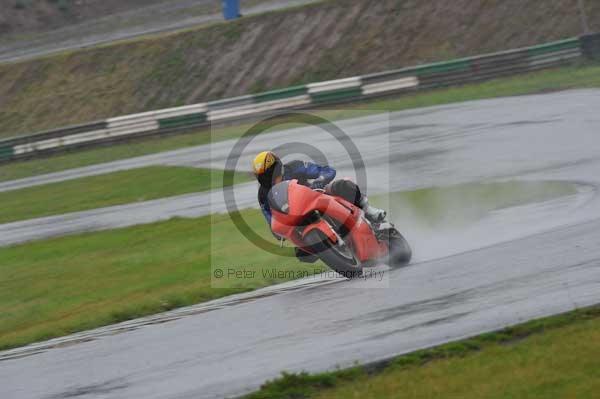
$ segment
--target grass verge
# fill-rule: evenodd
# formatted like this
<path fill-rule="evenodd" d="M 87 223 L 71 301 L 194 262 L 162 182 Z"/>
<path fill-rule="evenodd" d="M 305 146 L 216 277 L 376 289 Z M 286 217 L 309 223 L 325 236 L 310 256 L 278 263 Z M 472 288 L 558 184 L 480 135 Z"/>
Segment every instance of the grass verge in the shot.
<path fill-rule="evenodd" d="M 0 249 L 0 349 L 5 349 L 89 329 L 250 290 L 280 282 L 286 279 L 262 272 L 261 264 L 283 271 L 311 273 L 323 266 L 302 264 L 292 257 L 293 251 L 290 247 L 280 248 L 280 254 L 272 255 L 253 246 L 236 229 L 227 215 L 217 215 L 193 219 L 172 219 L 168 221 L 102 232 L 84 234 L 41 241 Z M 240 265 L 259 272 L 251 278 L 233 279 L 215 289 L 211 284 L 211 263 L 219 266 Z M 271 239 L 260 211 L 243 211 L 244 218 L 255 231 L 265 234 L 264 238 Z"/>
<path fill-rule="evenodd" d="M 337 109 L 316 111 L 316 113 L 330 120 L 342 119 L 387 111 L 396 111 L 472 100 L 538 93 L 549 91 L 582 88 L 600 87 L 600 65 L 584 65 L 560 68 L 542 71 L 458 87 L 419 92 L 394 98 L 379 99 L 341 106 Z M 108 147 L 96 148 L 43 158 L 0 165 L 0 181 L 5 181 L 95 164 L 165 151 L 239 137 L 249 129 L 250 123 L 237 126 L 215 129 L 211 132 L 204 130 L 192 133 L 120 144 Z"/>
<path fill-rule="evenodd" d="M 392 193 L 385 195 L 373 196 L 371 201 L 374 205 L 388 210 L 391 220 L 406 222 L 413 220 L 420 226 L 435 231 L 444 226 L 455 228 L 473 223 L 493 211 L 519 205 L 532 203 L 543 202 L 557 198 L 577 194 L 577 186 L 571 183 L 559 181 L 509 181 L 489 183 L 468 183 L 445 187 L 434 187 L 405 192 Z"/>
<path fill-rule="evenodd" d="M 295 374 L 284 373 L 281 378 L 265 383 L 259 391 L 247 396 L 247 399 L 356 398 L 487 398 L 592 398 L 600 388 L 600 305 L 555 316 L 532 321 L 498 331 L 412 353 L 372 366 L 360 366 L 328 373 L 314 374 L 303 373 Z"/>
<path fill-rule="evenodd" d="M 311 264 L 299 263 L 293 256 L 293 248 L 285 247 L 272 254 L 257 248 L 236 229 L 228 215 L 215 215 L 192 219 L 175 219 L 157 223 L 33 242 L 0 249 L 0 350 L 67 334 L 250 290 L 325 270 L 321 263 Z M 536 183 L 506 183 L 495 185 L 458 186 L 464 194 L 459 196 L 458 189 L 449 188 L 447 196 L 438 189 L 392 194 L 393 202 L 402 202 L 412 215 L 426 214 L 422 203 L 430 204 L 434 213 L 436 204 L 453 198 L 457 201 L 482 202 L 479 213 L 531 201 L 542 201 L 554 196 L 567 195 L 572 191 L 569 185 L 540 188 Z M 260 211 L 247 209 L 242 215 L 252 230 L 268 240 L 273 241 Z M 212 279 L 213 266 L 224 271 L 223 278 Z M 242 277 L 228 272 L 243 270 L 256 272 Z M 503 193 L 510 189 L 510 196 Z M 445 220 L 441 214 L 440 224 Z"/>
<path fill-rule="evenodd" d="M 15 221 L 111 206 L 155 199 L 189 193 L 205 191 L 221 187 L 223 171 L 217 170 L 182 167 L 152 166 L 81 178 L 5 192 L 0 192 L 0 224 Z M 248 181 L 250 177 L 243 174 L 235 174 L 234 183 Z"/>

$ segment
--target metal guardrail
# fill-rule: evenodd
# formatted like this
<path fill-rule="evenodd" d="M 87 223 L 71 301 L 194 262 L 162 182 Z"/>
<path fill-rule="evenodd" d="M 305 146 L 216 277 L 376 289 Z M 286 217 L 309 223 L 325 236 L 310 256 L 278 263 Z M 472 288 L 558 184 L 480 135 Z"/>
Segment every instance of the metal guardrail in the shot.
<path fill-rule="evenodd" d="M 600 58 L 600 33 L 531 47 L 460 59 L 356 77 L 316 83 L 216 101 L 111 118 L 86 124 L 56 129 L 0 142 L 0 162 L 36 156 L 41 154 L 85 146 L 100 145 L 150 135 L 165 134 L 192 129 L 213 124 L 255 117 L 274 112 L 349 101 L 416 90 L 428 89 L 466 83 L 537 70 L 567 64 L 584 56 L 594 59 Z"/>

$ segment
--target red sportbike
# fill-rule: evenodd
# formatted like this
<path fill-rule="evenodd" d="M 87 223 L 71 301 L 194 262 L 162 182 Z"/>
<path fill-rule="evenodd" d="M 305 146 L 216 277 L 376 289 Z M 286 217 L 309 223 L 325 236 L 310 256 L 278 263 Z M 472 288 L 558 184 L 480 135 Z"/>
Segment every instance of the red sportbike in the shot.
<path fill-rule="evenodd" d="M 361 275 L 363 267 L 372 266 L 380 261 L 391 266 L 407 265 L 413 255 L 409 244 L 391 223 L 372 224 L 366 218 L 362 209 L 340 196 L 330 195 L 299 184 L 296 180 L 282 182 L 272 187 L 268 197 L 272 213 L 271 229 L 274 233 L 292 242 L 307 253 L 315 255 L 336 272 L 348 277 L 357 277 Z"/>

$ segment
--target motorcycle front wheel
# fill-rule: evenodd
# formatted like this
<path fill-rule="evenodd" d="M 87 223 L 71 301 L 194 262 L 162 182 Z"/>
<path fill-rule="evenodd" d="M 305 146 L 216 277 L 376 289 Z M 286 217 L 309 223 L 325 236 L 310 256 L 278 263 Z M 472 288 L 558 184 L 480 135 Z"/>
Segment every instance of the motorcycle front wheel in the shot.
<path fill-rule="evenodd" d="M 362 266 L 350 248 L 334 244 L 319 230 L 316 229 L 309 232 L 304 239 L 311 252 L 319 257 L 325 264 L 338 273 L 348 278 L 354 278 L 362 276 Z"/>

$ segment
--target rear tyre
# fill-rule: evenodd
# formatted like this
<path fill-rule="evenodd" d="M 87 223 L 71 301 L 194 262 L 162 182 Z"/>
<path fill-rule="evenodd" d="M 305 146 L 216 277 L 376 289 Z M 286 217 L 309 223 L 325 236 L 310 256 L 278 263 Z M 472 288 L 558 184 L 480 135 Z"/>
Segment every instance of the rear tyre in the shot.
<path fill-rule="evenodd" d="M 338 273 L 348 278 L 354 278 L 362 276 L 362 267 L 352 251 L 343 248 L 333 243 L 320 231 L 316 229 L 311 231 L 306 235 L 304 240 L 311 252 L 318 256 L 325 264 Z"/>

